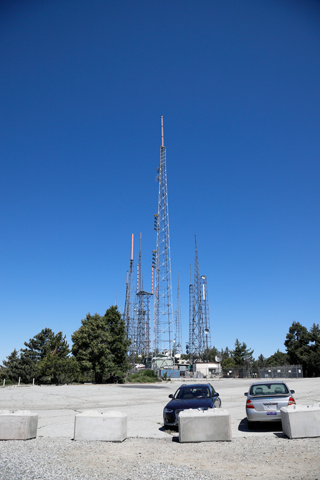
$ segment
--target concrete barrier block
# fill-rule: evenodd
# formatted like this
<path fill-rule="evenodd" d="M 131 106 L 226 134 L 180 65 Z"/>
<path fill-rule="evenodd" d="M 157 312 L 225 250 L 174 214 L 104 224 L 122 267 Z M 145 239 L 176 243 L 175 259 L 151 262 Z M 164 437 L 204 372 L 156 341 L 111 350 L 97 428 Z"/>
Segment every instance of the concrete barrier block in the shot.
<path fill-rule="evenodd" d="M 0 410 L 0 440 L 25 440 L 37 437 L 38 419 L 38 415 L 29 411 L 22 410 L 18 411 Z"/>
<path fill-rule="evenodd" d="M 320 435 L 320 403 L 312 405 L 292 405 L 287 407 L 283 407 L 280 409 L 281 413 L 282 428 L 284 433 L 290 438 L 319 437 Z"/>
<path fill-rule="evenodd" d="M 127 438 L 127 415 L 121 412 L 117 411 L 100 412 L 96 411 L 85 411 L 75 416 L 74 433 L 74 440 L 100 441 L 121 442 Z"/>
<path fill-rule="evenodd" d="M 191 409 L 180 412 L 179 417 L 179 442 L 183 443 L 186 442 L 201 442 L 224 441 L 231 441 L 232 436 L 231 427 L 231 421 L 229 413 L 225 409 L 215 408 L 216 409 L 203 410 L 205 411 Z"/>

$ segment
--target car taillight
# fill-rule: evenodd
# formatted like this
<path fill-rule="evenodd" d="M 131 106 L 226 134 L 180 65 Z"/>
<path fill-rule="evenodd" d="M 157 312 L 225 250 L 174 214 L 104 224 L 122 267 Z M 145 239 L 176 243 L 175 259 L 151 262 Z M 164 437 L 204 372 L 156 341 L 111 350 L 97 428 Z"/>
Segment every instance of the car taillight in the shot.
<path fill-rule="evenodd" d="M 294 398 L 290 396 L 288 403 L 288 405 L 295 405 L 296 403 L 294 399 L 292 399 Z"/>
<path fill-rule="evenodd" d="M 246 403 L 246 408 L 249 408 L 254 409 L 254 405 L 253 405 L 251 400 L 249 398 Z"/>

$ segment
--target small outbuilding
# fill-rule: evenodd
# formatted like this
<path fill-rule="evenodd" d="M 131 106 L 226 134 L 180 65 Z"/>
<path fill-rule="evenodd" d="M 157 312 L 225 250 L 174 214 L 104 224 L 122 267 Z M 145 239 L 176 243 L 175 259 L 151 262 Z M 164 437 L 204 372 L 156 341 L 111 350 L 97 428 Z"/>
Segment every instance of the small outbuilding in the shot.
<path fill-rule="evenodd" d="M 202 362 L 197 362 L 193 364 L 193 375 L 196 376 L 197 374 L 201 375 L 206 378 L 216 377 L 221 375 L 222 371 L 220 363 Z"/>

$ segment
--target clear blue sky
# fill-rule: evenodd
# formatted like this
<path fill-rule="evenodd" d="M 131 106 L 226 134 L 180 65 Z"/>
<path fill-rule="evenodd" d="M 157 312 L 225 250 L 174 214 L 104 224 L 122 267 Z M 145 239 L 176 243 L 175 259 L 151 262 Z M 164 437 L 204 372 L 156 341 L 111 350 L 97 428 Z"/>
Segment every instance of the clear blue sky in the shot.
<path fill-rule="evenodd" d="M 150 289 L 151 252 L 157 244 L 152 215 L 157 212 L 158 185 L 155 179 L 160 147 L 160 115 L 164 116 L 168 182 L 174 308 L 179 270 L 180 279 L 184 345 L 188 338 L 188 291 L 190 266 L 194 261 L 194 234 L 197 233 L 200 273 L 207 275 L 213 346 L 233 348 L 236 337 L 254 350 L 254 357 L 271 355 L 278 349 L 285 351 L 283 343 L 292 321 L 299 321 L 308 328 L 319 321 L 320 301 L 319 205 L 320 107 L 320 2 L 308 0 L 178 0 L 146 1 L 84 0 L 3 0 L 0 5 L 0 38 L 1 254 L 0 275 L 1 309 L 0 362 L 14 349 L 46 327 L 66 333 L 68 341 L 87 313 L 102 313 L 117 300 L 121 312 L 124 305 L 126 274 L 130 258 L 130 235 L 135 234 L 134 257 L 138 259 L 138 236 L 142 232 L 142 262 L 145 288 Z"/>

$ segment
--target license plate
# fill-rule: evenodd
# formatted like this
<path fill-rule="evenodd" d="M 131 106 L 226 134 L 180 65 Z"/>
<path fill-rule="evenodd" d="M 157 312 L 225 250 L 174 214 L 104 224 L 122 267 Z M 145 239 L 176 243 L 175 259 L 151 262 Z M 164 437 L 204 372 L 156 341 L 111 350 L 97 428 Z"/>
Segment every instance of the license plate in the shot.
<path fill-rule="evenodd" d="M 264 406 L 265 410 L 272 411 L 276 411 L 277 409 L 277 405 L 275 404 L 265 404 Z"/>

